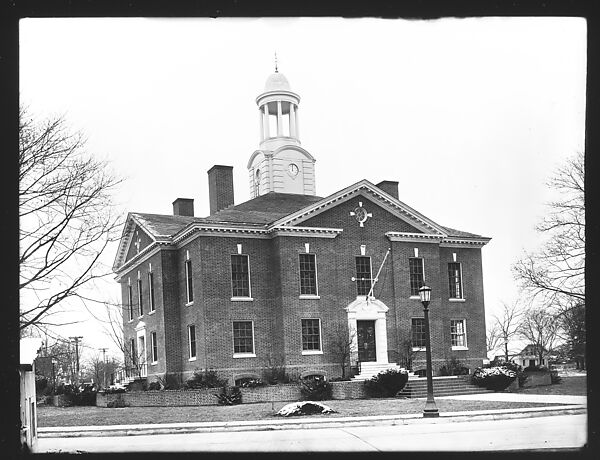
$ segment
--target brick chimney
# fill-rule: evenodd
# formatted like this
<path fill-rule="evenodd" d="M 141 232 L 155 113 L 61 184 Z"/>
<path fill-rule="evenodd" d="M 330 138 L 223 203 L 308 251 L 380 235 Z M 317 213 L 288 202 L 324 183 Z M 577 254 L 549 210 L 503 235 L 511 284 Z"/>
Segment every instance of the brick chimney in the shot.
<path fill-rule="evenodd" d="M 398 181 L 383 181 L 375 185 L 377 186 L 377 187 L 388 194 L 397 199 L 399 199 Z"/>
<path fill-rule="evenodd" d="M 210 169 L 208 170 L 209 190 L 210 214 L 211 215 L 234 204 L 234 195 L 232 166 L 215 165 Z"/>
<path fill-rule="evenodd" d="M 173 215 L 180 216 L 194 216 L 194 210 L 193 199 L 185 198 L 178 198 L 172 203 L 173 207 Z"/>

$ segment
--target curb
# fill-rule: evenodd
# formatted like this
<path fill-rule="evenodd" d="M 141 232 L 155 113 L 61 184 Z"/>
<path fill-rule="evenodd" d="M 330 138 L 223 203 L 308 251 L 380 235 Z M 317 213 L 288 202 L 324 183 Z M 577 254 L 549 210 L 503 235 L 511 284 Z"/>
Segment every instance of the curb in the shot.
<path fill-rule="evenodd" d="M 328 419 L 272 419 L 261 421 L 203 422 L 193 423 L 97 426 L 79 427 L 38 427 L 38 438 L 93 437 L 126 436 L 219 432 L 236 431 L 262 431 L 304 429 L 337 428 L 356 426 L 392 426 L 425 423 L 430 424 L 490 420 L 495 420 L 562 415 L 582 414 L 587 412 L 587 407 L 583 405 L 553 406 L 525 408 L 516 411 L 512 409 L 504 409 L 440 413 L 438 418 L 423 418 L 422 413 L 401 415 L 381 416 L 349 417 L 340 417 Z"/>

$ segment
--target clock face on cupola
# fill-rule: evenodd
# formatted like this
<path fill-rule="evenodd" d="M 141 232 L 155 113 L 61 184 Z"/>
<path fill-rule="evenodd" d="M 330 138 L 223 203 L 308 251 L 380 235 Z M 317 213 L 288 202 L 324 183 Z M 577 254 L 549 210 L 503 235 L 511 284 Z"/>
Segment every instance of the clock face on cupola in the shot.
<path fill-rule="evenodd" d="M 298 108 L 301 96 L 291 91 L 287 78 L 277 70 L 267 78 L 264 91 L 255 99 L 259 109 L 260 131 L 260 138 L 259 149 L 252 154 L 248 163 L 251 197 L 255 197 L 271 192 L 316 195 L 314 167 L 315 160 L 313 156 L 300 145 L 298 125 Z"/>

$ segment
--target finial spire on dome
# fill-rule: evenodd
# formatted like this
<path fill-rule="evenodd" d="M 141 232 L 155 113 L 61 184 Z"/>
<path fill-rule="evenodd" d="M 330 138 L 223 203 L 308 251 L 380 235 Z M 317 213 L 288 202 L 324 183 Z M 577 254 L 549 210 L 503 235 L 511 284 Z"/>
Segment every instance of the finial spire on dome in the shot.
<path fill-rule="evenodd" d="M 277 55 L 275 51 L 274 56 L 275 54 L 275 71 L 277 74 L 278 70 Z"/>

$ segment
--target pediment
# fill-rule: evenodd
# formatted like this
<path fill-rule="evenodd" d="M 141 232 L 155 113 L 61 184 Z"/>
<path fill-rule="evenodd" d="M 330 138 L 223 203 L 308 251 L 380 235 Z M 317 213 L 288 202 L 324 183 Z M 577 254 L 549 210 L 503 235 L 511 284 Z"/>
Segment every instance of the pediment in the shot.
<path fill-rule="evenodd" d="M 363 206 L 368 217 L 362 224 L 366 227 L 369 223 L 368 219 L 374 217 L 374 213 L 369 210 L 368 206 L 376 207 L 380 211 L 379 216 L 393 216 L 398 222 L 398 228 L 390 228 L 389 231 L 399 231 L 409 233 L 419 233 L 443 237 L 447 236 L 444 228 L 430 219 L 385 192 L 366 180 L 361 181 L 350 186 L 273 223 L 271 227 L 280 226 L 320 226 L 342 228 L 346 227 L 345 223 L 349 225 L 359 224 L 350 213 Z M 323 216 L 327 213 L 333 215 L 336 209 L 340 210 L 335 217 L 322 219 L 318 219 L 317 216 Z M 323 219 L 323 225 L 315 224 Z"/>
<path fill-rule="evenodd" d="M 139 221 L 134 216 L 130 214 L 127 218 L 121 237 L 116 257 L 113 265 L 113 269 L 115 271 L 125 263 L 135 257 L 146 248 L 156 241 L 151 235 L 149 231 L 145 230 Z"/>
<path fill-rule="evenodd" d="M 349 304 L 345 309 L 348 313 L 367 314 L 371 314 L 375 315 L 379 313 L 387 313 L 389 309 L 383 302 L 374 298 L 368 298 L 368 300 L 366 296 L 360 296 L 354 301 Z"/>

